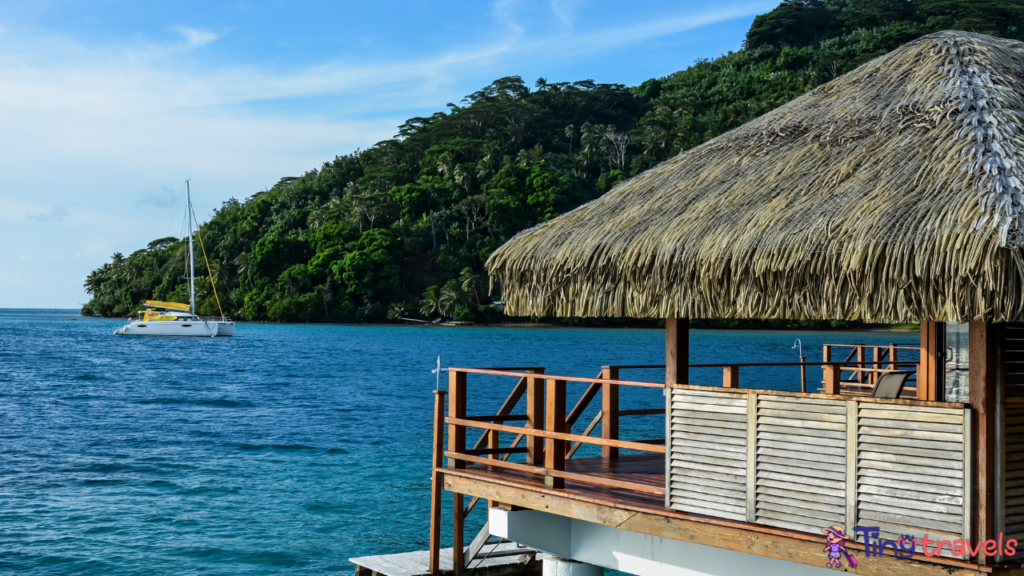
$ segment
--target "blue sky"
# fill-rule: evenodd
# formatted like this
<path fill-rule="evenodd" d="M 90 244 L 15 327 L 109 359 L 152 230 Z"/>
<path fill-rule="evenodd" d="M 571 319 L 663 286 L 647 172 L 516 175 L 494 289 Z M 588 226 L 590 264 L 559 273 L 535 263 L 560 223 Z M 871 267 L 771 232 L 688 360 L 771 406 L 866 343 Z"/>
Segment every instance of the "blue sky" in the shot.
<path fill-rule="evenodd" d="M 615 2 L 607 0 L 480 0 L 471 2 L 402 0 L 311 2 L 68 2 L 39 0 L 32 2 L 0 2 L 0 229 L 7 265 L 0 277 L 0 307 L 76 307 L 88 299 L 81 285 L 86 274 L 118 251 L 129 254 L 156 238 L 181 234 L 184 180 L 191 178 L 197 214 L 204 221 L 224 199 L 243 198 L 272 185 L 282 176 L 299 175 L 334 157 L 391 137 L 406 118 L 434 113 L 501 76 L 520 75 L 531 84 L 540 76 L 552 81 L 592 80 L 633 85 L 739 48 L 753 17 L 774 7 L 779 0 L 756 0 Z"/>

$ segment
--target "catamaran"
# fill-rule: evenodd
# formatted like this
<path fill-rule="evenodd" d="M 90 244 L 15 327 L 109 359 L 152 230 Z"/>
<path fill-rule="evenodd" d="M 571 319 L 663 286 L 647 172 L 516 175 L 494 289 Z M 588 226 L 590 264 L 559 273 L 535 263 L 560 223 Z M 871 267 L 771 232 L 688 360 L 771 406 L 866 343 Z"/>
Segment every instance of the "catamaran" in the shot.
<path fill-rule="evenodd" d="M 201 317 L 196 314 L 195 299 L 195 280 L 192 224 L 195 217 L 191 204 L 189 184 L 186 180 L 186 189 L 189 253 L 187 270 L 189 283 L 190 300 L 189 304 L 145 300 L 146 309 L 138 312 L 139 318 L 114 331 L 114 335 L 173 336 L 190 336 L 201 337 L 232 336 L 234 332 L 234 322 L 223 314 L 212 275 L 210 277 L 214 295 L 221 313 L 220 317 Z M 198 224 L 196 220 L 196 230 L 208 271 L 210 269 Z"/>

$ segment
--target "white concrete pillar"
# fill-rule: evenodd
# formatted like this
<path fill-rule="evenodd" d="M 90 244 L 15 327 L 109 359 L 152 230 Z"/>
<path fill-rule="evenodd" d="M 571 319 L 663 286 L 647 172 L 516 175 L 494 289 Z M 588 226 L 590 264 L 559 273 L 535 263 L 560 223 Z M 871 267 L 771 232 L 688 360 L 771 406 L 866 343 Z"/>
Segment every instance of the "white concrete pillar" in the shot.
<path fill-rule="evenodd" d="M 543 576 L 603 576 L 605 570 L 601 567 L 560 558 L 553 556 L 546 556 L 542 562 L 542 572 Z"/>

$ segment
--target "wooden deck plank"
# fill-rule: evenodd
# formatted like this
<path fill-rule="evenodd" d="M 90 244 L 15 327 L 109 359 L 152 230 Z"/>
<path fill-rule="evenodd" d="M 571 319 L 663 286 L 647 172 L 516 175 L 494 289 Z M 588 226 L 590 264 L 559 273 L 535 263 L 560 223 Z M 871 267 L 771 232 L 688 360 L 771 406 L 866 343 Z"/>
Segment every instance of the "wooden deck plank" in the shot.
<path fill-rule="evenodd" d="M 349 561 L 361 567 L 385 576 L 428 576 L 430 572 L 428 566 L 430 553 L 426 550 L 401 553 L 351 558 Z M 535 551 L 529 548 L 521 547 L 515 543 L 507 542 L 485 544 L 479 557 L 473 562 L 471 567 L 476 574 L 488 574 L 487 568 L 495 569 L 503 567 L 524 564 Z M 442 573 L 451 573 L 453 569 L 453 548 L 441 549 L 440 564 Z"/>

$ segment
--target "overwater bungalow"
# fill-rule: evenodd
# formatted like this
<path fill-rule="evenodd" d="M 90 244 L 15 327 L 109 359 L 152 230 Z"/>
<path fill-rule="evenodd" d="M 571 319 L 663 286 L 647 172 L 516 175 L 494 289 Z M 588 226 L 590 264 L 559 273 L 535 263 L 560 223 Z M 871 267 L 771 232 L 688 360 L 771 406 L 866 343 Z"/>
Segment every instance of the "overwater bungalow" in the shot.
<path fill-rule="evenodd" d="M 541 368 L 449 368 L 448 391 L 436 394 L 433 512 L 429 559 L 421 572 L 486 573 L 474 567 L 489 534 L 544 553 L 545 573 L 580 576 L 599 573 L 603 567 L 641 575 L 823 574 L 827 566 L 871 575 L 1024 573 L 1014 540 L 1024 540 L 1024 172 L 1024 44 L 971 33 L 943 32 L 918 39 L 622 184 L 592 203 L 519 234 L 493 254 L 487 265 L 513 316 L 664 318 L 665 365 L 602 366 L 599 375 L 554 375 Z M 690 364 L 688 318 L 837 319 L 921 324 L 919 346 L 824 348 L 821 359 L 799 363 L 807 380 L 778 382 L 743 375 L 770 368 L 723 357 L 718 364 Z M 496 415 L 473 411 L 474 386 L 492 386 L 495 377 L 506 378 L 512 392 Z M 628 418 L 664 418 L 659 438 L 624 438 L 619 423 Z M 620 404 L 624 389 L 655 389 L 665 396 L 664 408 L 636 409 Z M 454 509 L 444 515 L 454 528 L 454 549 L 441 565 L 442 489 L 453 493 Z M 489 522 L 475 540 L 462 532 L 468 512 L 485 507 Z M 698 368 L 721 370 L 715 386 L 691 384 L 690 373 Z M 664 370 L 663 382 L 629 378 L 640 369 Z M 357 574 L 389 573 L 357 558 Z M 601 403 L 594 419 L 581 417 L 591 401 Z"/>

